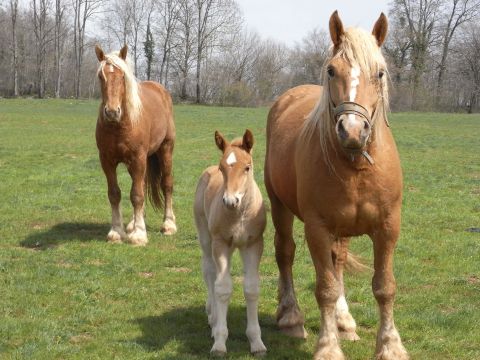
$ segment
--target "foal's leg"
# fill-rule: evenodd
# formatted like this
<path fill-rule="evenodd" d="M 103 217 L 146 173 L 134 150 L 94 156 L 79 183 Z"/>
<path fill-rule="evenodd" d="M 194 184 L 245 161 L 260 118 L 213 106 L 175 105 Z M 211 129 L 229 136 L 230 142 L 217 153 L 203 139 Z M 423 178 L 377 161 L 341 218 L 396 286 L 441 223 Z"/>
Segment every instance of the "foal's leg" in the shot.
<path fill-rule="evenodd" d="M 261 331 L 258 320 L 258 308 L 259 286 L 259 274 L 258 270 L 261 256 L 263 252 L 263 239 L 261 236 L 257 241 L 247 248 L 241 249 L 240 251 L 243 263 L 244 275 L 244 296 L 246 301 L 247 311 L 247 327 L 246 334 L 249 340 L 251 353 L 255 355 L 261 355 L 265 354 L 267 350 L 261 339 Z"/>
<path fill-rule="evenodd" d="M 121 198 L 121 191 L 118 185 L 116 170 L 116 165 L 113 164 L 104 159 L 101 158 L 101 164 L 107 180 L 108 192 L 108 196 L 111 207 L 112 213 L 112 223 L 111 228 L 107 236 L 107 241 L 114 243 L 118 243 L 125 239 L 126 235 L 124 230 L 122 217 L 120 204 Z"/>
<path fill-rule="evenodd" d="M 133 218 L 134 224 L 132 232 L 128 233 L 128 241 L 134 245 L 143 246 L 148 242 L 144 217 L 144 181 L 146 169 L 146 155 L 144 154 L 138 156 L 135 160 L 128 165 L 128 171 L 132 179 L 132 185 L 130 194 L 130 198 L 133 206 Z"/>
<path fill-rule="evenodd" d="M 373 292 L 379 306 L 380 314 L 380 327 L 377 334 L 376 353 L 376 359 L 381 360 L 407 360 L 409 357 L 401 341 L 400 336 L 394 324 L 393 309 L 394 300 L 396 289 L 396 284 L 393 273 L 393 258 L 394 248 L 399 235 L 399 225 L 390 224 L 388 228 L 378 231 L 372 238 L 374 246 L 374 275 L 372 281 Z M 393 223 L 399 224 L 401 222 L 397 221 Z"/>
<path fill-rule="evenodd" d="M 212 244 L 212 252 L 216 267 L 216 278 L 214 286 L 215 304 L 215 316 L 213 330 L 214 343 L 211 349 L 211 353 L 214 355 L 225 355 L 227 351 L 225 343 L 228 337 L 227 320 L 227 312 L 230 299 L 232 292 L 232 281 L 230 273 L 230 261 L 233 250 L 220 238 L 214 238 Z"/>
<path fill-rule="evenodd" d="M 345 296 L 343 276 L 344 266 L 347 261 L 349 238 L 339 238 L 333 243 L 332 252 L 332 256 L 337 278 L 340 284 L 340 295 L 336 303 L 336 314 L 337 326 L 339 331 L 339 335 L 341 339 L 356 341 L 360 339 L 356 332 L 356 323 L 349 311 Z"/>
<path fill-rule="evenodd" d="M 195 219 L 199 240 L 202 250 L 202 270 L 204 281 L 207 287 L 208 296 L 206 303 L 206 311 L 208 318 L 208 322 L 212 329 L 215 322 L 215 305 L 214 290 L 216 275 L 216 270 L 215 263 L 212 256 L 212 244 L 207 221 L 204 214 L 197 214 L 197 209 L 195 209 Z M 213 330 L 212 335 L 213 337 Z"/>
<path fill-rule="evenodd" d="M 336 303 L 340 294 L 340 285 L 338 280 L 337 280 L 331 254 L 332 244 L 334 240 L 333 236 L 322 226 L 322 222 L 315 219 L 311 219 L 305 218 L 305 234 L 315 268 L 316 272 L 316 287 L 315 294 L 318 305 L 320 309 L 322 318 L 319 337 L 316 350 L 314 356 L 314 360 L 343 360 L 344 357 L 339 345 L 339 340 L 337 330 L 337 324 L 335 314 Z"/>
<path fill-rule="evenodd" d="M 171 235 L 175 234 L 177 230 L 173 208 L 173 203 L 172 199 L 173 193 L 173 176 L 172 172 L 174 140 L 165 140 L 161 145 L 158 154 L 162 171 L 161 187 L 163 192 L 165 204 L 164 215 L 164 221 L 160 231 L 166 235 Z"/>
<path fill-rule="evenodd" d="M 304 318 L 297 302 L 294 287 L 292 269 L 295 253 L 296 246 L 293 237 L 293 215 L 274 195 L 270 194 L 272 219 L 275 229 L 275 236 L 274 240 L 276 261 L 279 269 L 279 284 L 278 292 L 279 302 L 276 315 L 278 325 L 281 331 L 287 335 L 299 338 L 307 338 L 307 333 L 304 327 Z"/>

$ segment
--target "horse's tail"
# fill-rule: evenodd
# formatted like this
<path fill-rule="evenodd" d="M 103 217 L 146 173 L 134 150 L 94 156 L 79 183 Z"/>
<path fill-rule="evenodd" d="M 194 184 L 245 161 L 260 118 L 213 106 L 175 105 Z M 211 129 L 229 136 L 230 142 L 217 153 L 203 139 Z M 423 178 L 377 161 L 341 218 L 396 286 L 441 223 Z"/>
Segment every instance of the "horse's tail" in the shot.
<path fill-rule="evenodd" d="M 368 271 L 372 271 L 372 268 L 364 263 L 366 261 L 359 256 L 358 256 L 348 251 L 347 253 L 347 257 L 345 265 L 346 270 L 352 273 L 364 272 Z"/>
<path fill-rule="evenodd" d="M 161 210 L 164 202 L 163 195 L 162 190 L 161 192 L 162 171 L 158 157 L 155 153 L 148 157 L 147 162 L 146 187 L 146 192 L 151 204 L 155 210 Z"/>

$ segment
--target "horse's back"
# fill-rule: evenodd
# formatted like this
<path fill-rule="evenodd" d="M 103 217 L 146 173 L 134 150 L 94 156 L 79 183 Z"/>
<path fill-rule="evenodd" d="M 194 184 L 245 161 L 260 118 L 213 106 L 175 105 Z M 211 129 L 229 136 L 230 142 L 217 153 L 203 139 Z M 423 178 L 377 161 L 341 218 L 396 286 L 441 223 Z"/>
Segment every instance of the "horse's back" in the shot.
<path fill-rule="evenodd" d="M 270 196 L 274 195 L 296 215 L 299 216 L 296 195 L 296 183 L 295 152 L 297 140 L 306 119 L 321 96 L 322 90 L 322 86 L 312 85 L 301 85 L 287 91 L 279 97 L 272 107 L 269 113 L 267 123 L 267 148 L 265 162 L 265 183 Z"/>

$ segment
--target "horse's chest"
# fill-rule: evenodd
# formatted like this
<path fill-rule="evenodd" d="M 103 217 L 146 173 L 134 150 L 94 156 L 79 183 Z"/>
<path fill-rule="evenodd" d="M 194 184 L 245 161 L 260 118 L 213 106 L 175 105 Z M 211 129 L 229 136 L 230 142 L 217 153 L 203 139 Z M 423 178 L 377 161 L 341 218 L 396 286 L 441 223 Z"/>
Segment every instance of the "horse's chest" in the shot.
<path fill-rule="evenodd" d="M 241 218 L 236 221 L 230 223 L 228 227 L 224 227 L 221 231 L 222 237 L 228 241 L 234 247 L 243 247 L 249 244 L 253 240 L 255 236 L 253 228 L 249 222 Z"/>

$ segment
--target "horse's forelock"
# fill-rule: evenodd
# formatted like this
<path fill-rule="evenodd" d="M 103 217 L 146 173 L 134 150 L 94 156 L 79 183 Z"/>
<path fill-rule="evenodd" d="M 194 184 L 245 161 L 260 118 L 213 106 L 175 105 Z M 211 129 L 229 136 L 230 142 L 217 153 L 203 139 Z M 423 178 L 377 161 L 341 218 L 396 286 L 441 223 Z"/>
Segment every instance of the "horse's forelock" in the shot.
<path fill-rule="evenodd" d="M 109 54 L 105 55 L 105 59 L 100 63 L 97 73 L 102 73 L 105 80 L 104 67 L 108 63 L 120 69 L 124 73 L 125 83 L 126 110 L 132 123 L 137 123 L 139 119 L 142 107 L 139 92 L 140 91 L 137 80 L 135 77 L 128 57 L 124 61 L 119 55 L 120 52 L 116 51 Z"/>

